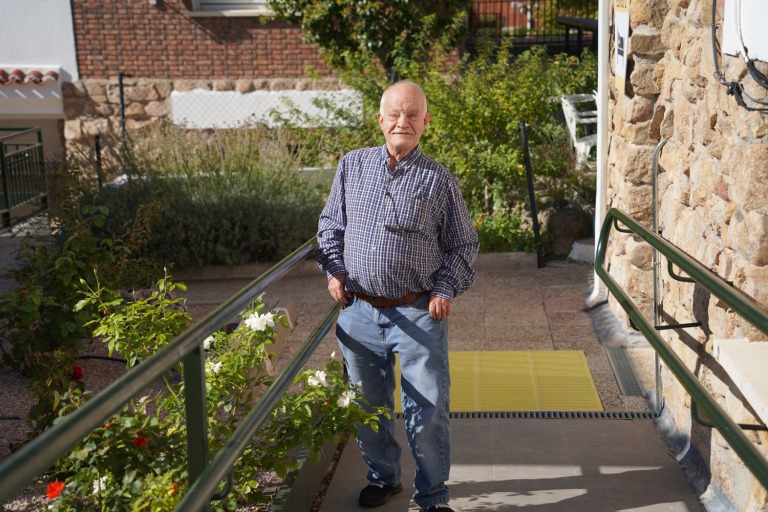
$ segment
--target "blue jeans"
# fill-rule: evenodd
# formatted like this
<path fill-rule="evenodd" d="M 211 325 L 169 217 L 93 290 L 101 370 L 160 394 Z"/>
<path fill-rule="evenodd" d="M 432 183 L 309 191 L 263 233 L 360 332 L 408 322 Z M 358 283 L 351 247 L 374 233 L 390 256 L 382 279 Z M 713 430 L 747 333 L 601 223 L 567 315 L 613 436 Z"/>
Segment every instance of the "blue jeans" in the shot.
<path fill-rule="evenodd" d="M 378 309 L 360 299 L 350 299 L 350 304 L 342 310 L 337 322 L 337 335 L 351 382 L 361 384 L 364 397 L 371 407 L 386 406 L 391 412 L 394 407 L 395 371 L 395 352 L 400 355 L 402 400 L 407 438 L 416 463 L 414 503 L 423 508 L 449 502 L 449 494 L 444 482 L 448 479 L 450 468 L 449 377 L 447 333 L 447 320 L 433 320 L 428 313 L 429 294 L 425 294 L 409 305 Z M 381 418 L 378 433 L 365 426 L 359 427 L 357 440 L 369 469 L 368 480 L 393 486 L 400 482 L 401 474 L 400 459 L 401 449 L 394 436 L 395 423 L 393 419 Z"/>

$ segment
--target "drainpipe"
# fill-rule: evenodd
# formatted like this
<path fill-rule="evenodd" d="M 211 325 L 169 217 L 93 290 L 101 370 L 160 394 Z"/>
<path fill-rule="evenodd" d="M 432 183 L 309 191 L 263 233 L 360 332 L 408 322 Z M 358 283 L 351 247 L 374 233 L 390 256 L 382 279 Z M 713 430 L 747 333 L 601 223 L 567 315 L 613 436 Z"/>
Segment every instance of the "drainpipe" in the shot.
<path fill-rule="evenodd" d="M 608 144 L 608 90 L 610 51 L 610 5 L 612 0 L 599 0 L 598 13 L 598 84 L 596 101 L 598 113 L 597 118 L 597 129 L 596 194 L 594 228 L 595 238 L 599 234 L 606 215 L 607 205 L 607 166 Z M 593 306 L 604 300 L 606 292 L 605 286 L 595 273 L 592 292 L 586 302 L 589 307 Z M 594 249 L 597 250 L 597 242 Z"/>

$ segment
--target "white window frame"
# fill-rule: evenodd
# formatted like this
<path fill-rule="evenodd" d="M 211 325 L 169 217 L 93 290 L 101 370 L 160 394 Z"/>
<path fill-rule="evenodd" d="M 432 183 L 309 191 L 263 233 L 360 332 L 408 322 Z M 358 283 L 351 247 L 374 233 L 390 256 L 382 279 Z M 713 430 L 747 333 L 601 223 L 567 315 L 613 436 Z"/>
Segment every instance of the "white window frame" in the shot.
<path fill-rule="evenodd" d="M 246 17 L 269 16 L 275 13 L 269 8 L 267 0 L 233 0 L 229 2 L 226 0 L 192 0 L 192 9 L 189 14 L 192 17 Z"/>

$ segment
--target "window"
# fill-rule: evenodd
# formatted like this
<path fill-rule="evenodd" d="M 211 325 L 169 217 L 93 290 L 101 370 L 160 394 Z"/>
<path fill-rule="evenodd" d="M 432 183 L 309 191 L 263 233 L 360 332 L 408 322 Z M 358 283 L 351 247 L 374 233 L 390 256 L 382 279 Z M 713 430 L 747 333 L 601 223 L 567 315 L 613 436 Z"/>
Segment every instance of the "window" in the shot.
<path fill-rule="evenodd" d="M 268 4 L 268 0 L 193 0 L 191 16 L 230 16 L 234 17 L 241 16 L 256 16 L 269 15 L 273 14 Z"/>

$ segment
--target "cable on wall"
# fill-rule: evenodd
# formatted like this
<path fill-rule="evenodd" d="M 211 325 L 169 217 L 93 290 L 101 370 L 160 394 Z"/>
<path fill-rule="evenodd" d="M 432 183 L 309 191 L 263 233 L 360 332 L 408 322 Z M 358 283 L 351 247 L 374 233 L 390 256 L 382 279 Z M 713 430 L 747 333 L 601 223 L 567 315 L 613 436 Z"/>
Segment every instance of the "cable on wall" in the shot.
<path fill-rule="evenodd" d="M 742 84 L 737 81 L 727 81 L 719 66 L 718 53 L 719 48 L 717 43 L 716 28 L 717 30 L 716 17 L 716 0 L 712 0 L 711 17 L 711 45 L 715 70 L 713 75 L 719 84 L 727 87 L 727 94 L 733 96 L 737 104 L 741 107 L 749 111 L 768 112 L 768 101 L 760 100 L 751 97 L 745 90 Z M 746 65 L 751 77 L 762 87 L 768 89 L 768 78 L 755 67 L 754 60 L 750 59 L 742 38 L 740 17 L 741 9 L 741 0 L 738 0 L 738 10 L 739 16 L 738 25 L 739 39 Z M 754 105 L 766 105 L 764 106 L 752 106 Z M 745 101 L 745 97 L 749 102 Z"/>

